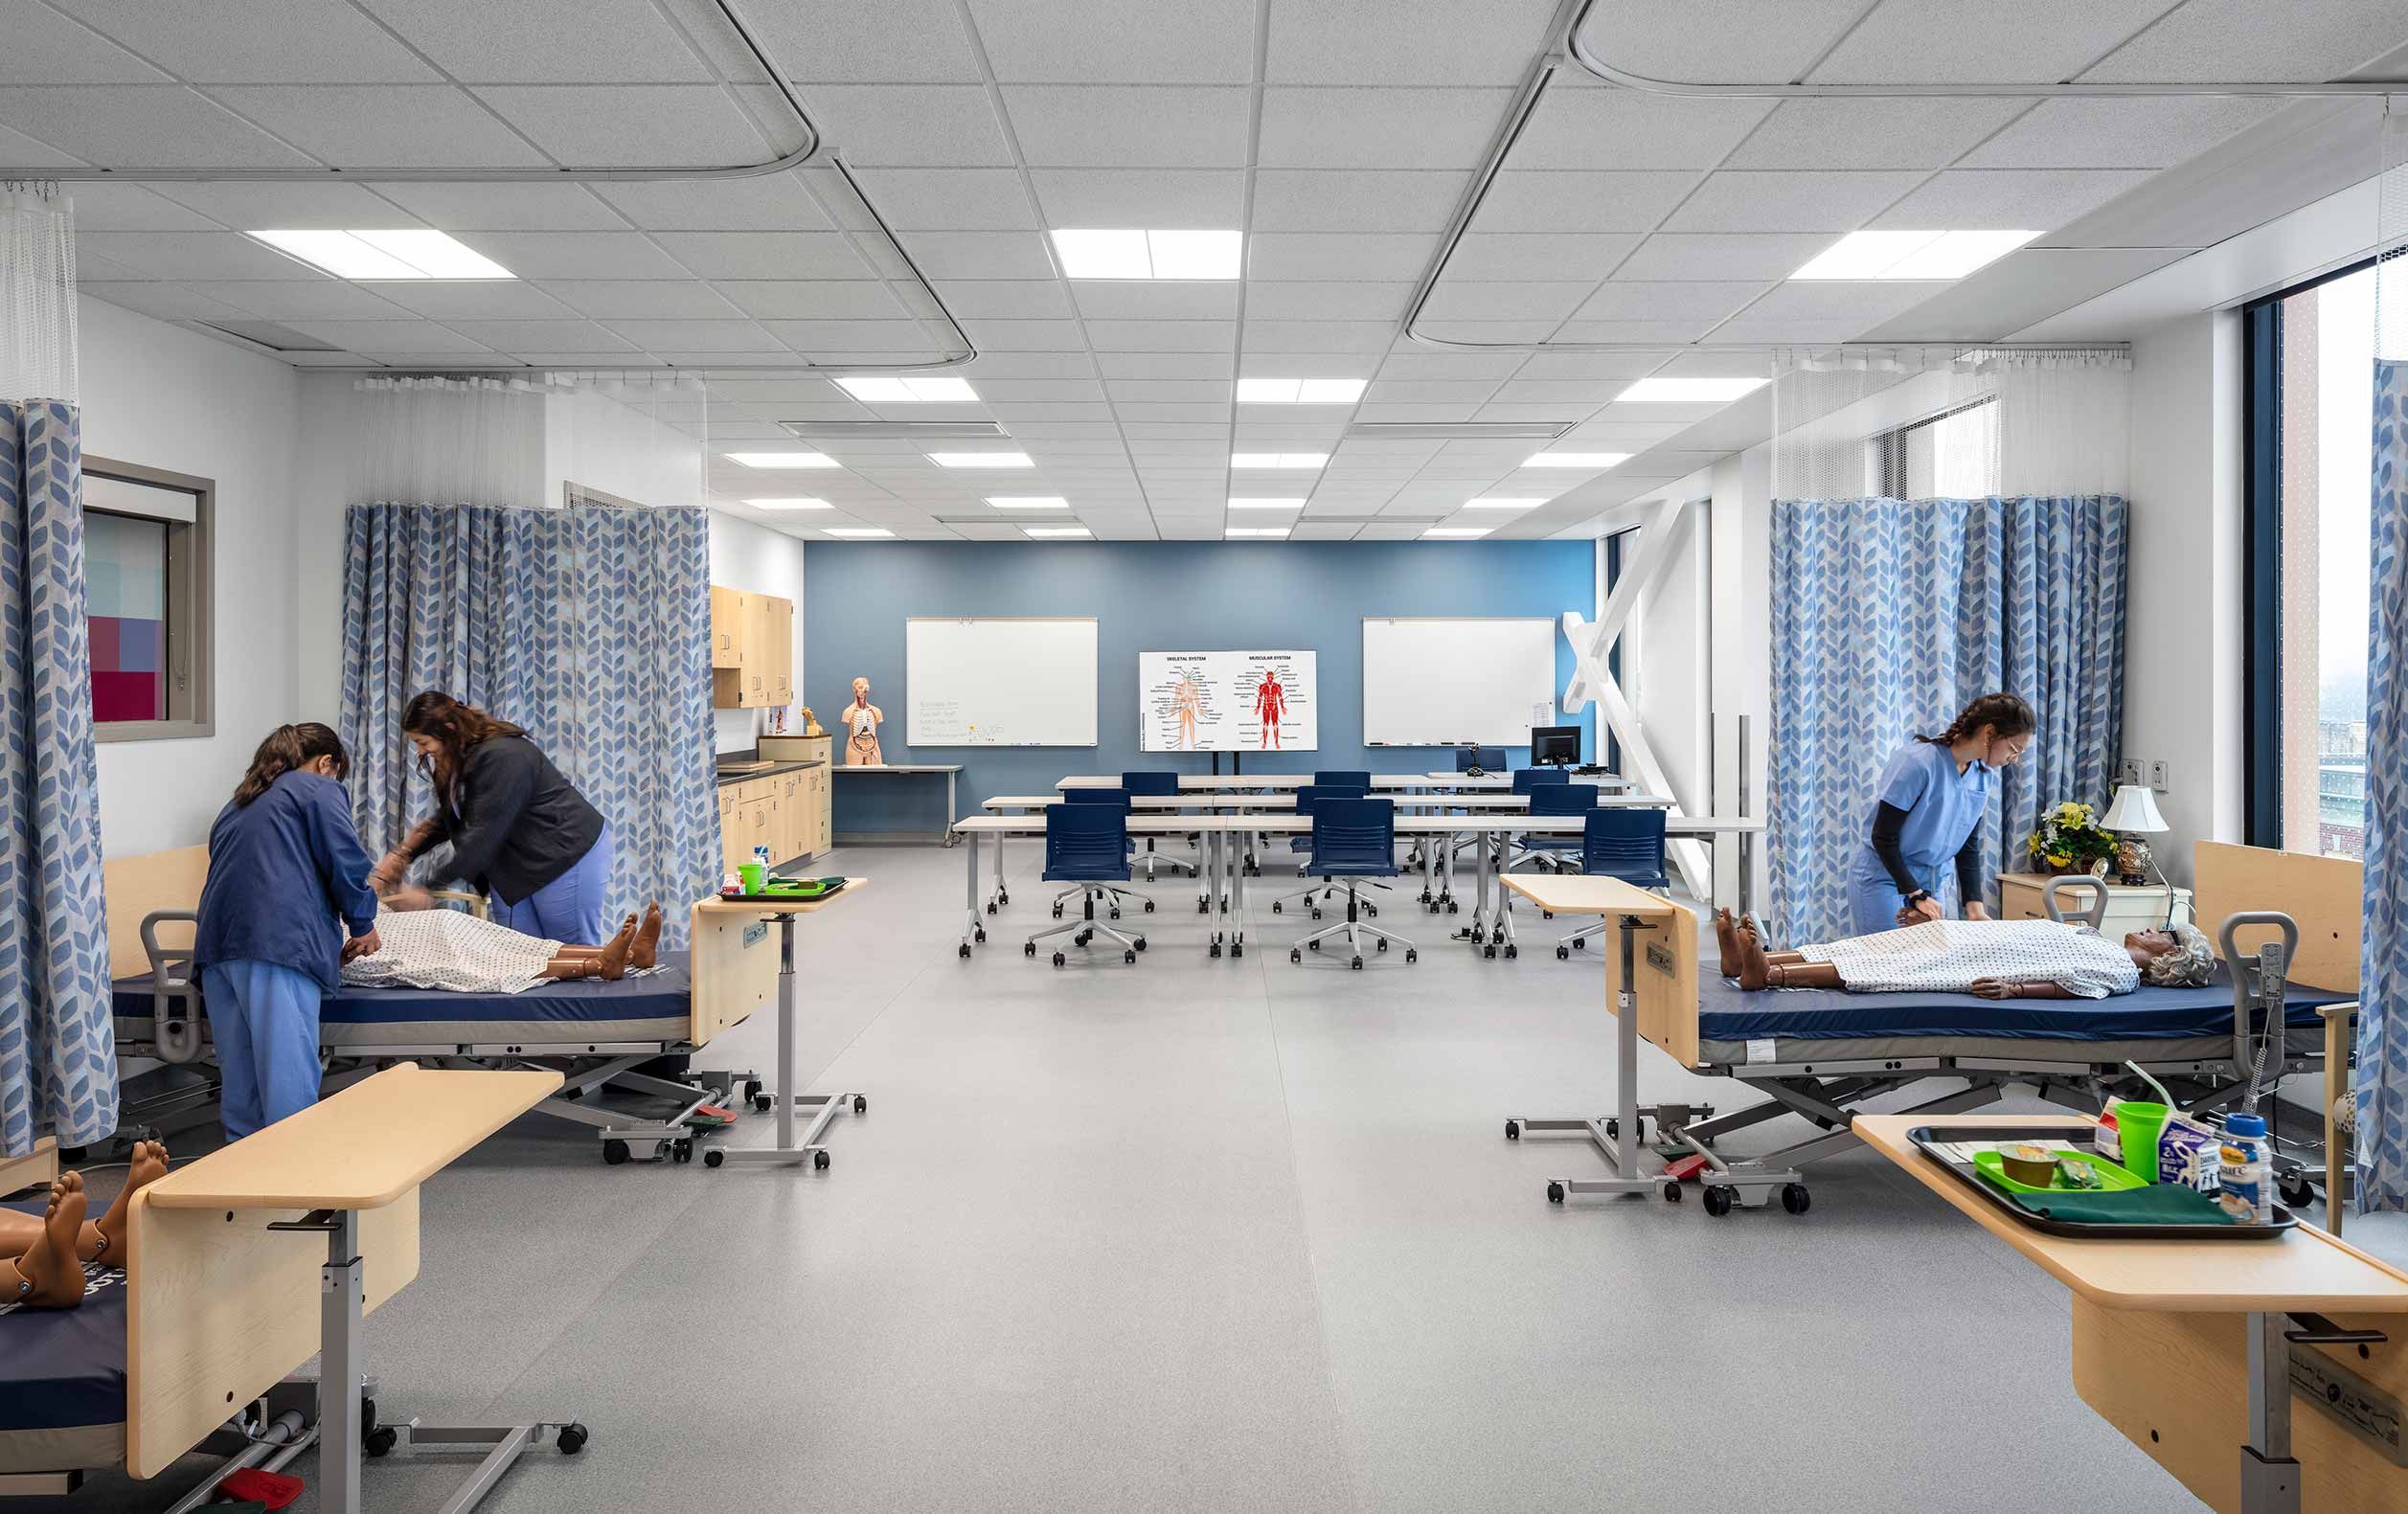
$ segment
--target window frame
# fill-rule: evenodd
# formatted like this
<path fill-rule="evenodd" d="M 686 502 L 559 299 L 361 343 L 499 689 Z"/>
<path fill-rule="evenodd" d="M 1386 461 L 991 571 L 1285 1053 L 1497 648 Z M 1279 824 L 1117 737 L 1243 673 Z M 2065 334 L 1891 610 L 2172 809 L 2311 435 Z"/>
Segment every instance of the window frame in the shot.
<path fill-rule="evenodd" d="M 172 712 L 180 701 L 186 713 L 156 720 L 93 722 L 95 742 L 107 743 L 205 738 L 214 736 L 214 551 L 215 480 L 88 454 L 82 457 L 82 474 L 193 495 L 195 518 L 189 523 L 170 522 L 167 533 L 167 612 L 162 652 Z M 173 680 L 181 679 L 186 687 L 177 690 Z"/>
<path fill-rule="evenodd" d="M 2298 282 L 2242 304 L 2241 428 L 2243 500 L 2243 832 L 2247 845 L 2279 850 L 2283 848 L 2284 806 L 2283 732 L 2282 582 L 2283 573 L 2283 312 L 2285 300 L 2375 266 L 2372 256 Z"/>

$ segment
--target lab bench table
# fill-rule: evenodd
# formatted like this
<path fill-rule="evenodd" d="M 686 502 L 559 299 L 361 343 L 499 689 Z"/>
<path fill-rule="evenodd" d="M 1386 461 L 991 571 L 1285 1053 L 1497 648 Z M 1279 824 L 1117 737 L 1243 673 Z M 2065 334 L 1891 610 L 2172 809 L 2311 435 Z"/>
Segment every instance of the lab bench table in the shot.
<path fill-rule="evenodd" d="M 1469 775 L 1433 772 L 1418 774 L 1372 774 L 1368 787 L 1374 790 L 1482 792 L 1511 789 L 1510 774 Z M 1284 774 L 1179 775 L 1181 791 L 1225 791 L 1232 792 L 1290 790 L 1313 783 L 1312 774 Z M 1124 780 L 1119 775 L 1080 775 L 1062 778 L 1058 788 L 1118 788 Z M 1627 788 L 1630 780 L 1614 775 L 1574 775 L 1567 780 L 1609 788 Z"/>
<path fill-rule="evenodd" d="M 957 811 L 957 780 L 963 769 L 962 764 L 835 764 L 829 769 L 833 775 L 943 775 L 944 780 L 944 814 L 949 820 Z M 917 843 L 934 840 L 950 847 L 953 840 L 949 829 L 942 828 L 930 833 L 851 832 L 834 834 L 831 839 L 837 845 Z"/>

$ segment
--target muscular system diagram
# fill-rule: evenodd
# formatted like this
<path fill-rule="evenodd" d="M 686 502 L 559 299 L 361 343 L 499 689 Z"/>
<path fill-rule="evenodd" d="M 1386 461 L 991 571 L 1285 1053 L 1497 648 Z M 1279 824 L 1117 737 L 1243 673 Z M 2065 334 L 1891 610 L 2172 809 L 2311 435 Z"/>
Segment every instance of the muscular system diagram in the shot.
<path fill-rule="evenodd" d="M 1261 727 L 1261 748 L 1267 750 L 1277 749 L 1281 746 L 1280 725 L 1284 710 L 1284 692 L 1274 670 L 1265 668 L 1255 695 L 1255 711 Z"/>

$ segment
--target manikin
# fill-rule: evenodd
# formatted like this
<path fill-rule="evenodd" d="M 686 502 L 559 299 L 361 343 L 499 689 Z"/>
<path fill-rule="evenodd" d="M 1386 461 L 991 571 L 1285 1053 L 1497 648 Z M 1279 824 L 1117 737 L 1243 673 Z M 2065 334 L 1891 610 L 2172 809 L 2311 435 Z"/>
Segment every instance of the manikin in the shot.
<path fill-rule="evenodd" d="M 842 718 L 849 732 L 846 749 L 847 765 L 882 765 L 883 761 L 877 733 L 884 720 L 882 710 L 869 702 L 870 681 L 865 677 L 857 677 L 852 681 L 853 702 L 843 711 Z"/>

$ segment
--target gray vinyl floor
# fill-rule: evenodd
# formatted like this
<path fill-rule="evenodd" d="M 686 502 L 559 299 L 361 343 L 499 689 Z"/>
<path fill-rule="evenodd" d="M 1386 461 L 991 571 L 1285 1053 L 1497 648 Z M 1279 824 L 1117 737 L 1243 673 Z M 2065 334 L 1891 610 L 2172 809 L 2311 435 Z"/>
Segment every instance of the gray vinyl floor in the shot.
<path fill-rule="evenodd" d="M 2064 1291 L 1872 1156 L 1820 1164 L 1807 1216 L 1747 1210 L 1721 1220 L 1652 1198 L 1547 1204 L 1545 1179 L 1595 1170 L 1585 1147 L 1503 1140 L 1506 1117 L 1602 1113 L 1615 1062 L 1596 954 L 1483 961 L 1401 900 L 1379 920 L 1420 940 L 1420 962 L 1287 962 L 1295 917 L 1262 915 L 1244 960 L 1208 960 L 1192 884 L 1164 879 L 1138 966 L 1109 955 L 1058 971 L 1018 950 L 1050 895 L 1018 847 L 1013 900 L 973 962 L 956 959 L 963 865 L 958 849 L 852 849 L 829 865 L 874 881 L 802 933 L 810 1086 L 866 1093 L 870 1112 L 836 1123 L 829 1172 L 601 1164 L 584 1129 L 530 1119 L 470 1154 L 427 1187 L 421 1277 L 369 1322 L 369 1352 L 389 1417 L 582 1419 L 594 1436 L 581 1458 L 535 1455 L 487 1503 L 501 1514 L 633 1509 L 1538 1511 L 1609 1509 L 2169 1514 L 2199 1505 L 2072 1393 Z M 374 1464 L 369 1507 L 435 1511 L 453 1472 Z M 1642 1097 L 1730 1098 L 1643 1048 Z M 715 1065 L 772 1065 L 773 1027 L 765 1015 L 713 1047 Z M 169 1495 L 106 1480 L 61 1509 L 150 1509 Z M 2351 1224 L 2351 1239 L 2408 1257 L 2408 1227 Z M 1735 1137 L 1736 1152 L 1796 1139 L 1787 1119 Z M 1558 926 L 1525 916 L 1525 941 L 1546 943 Z M 767 1120 L 748 1119 L 730 1140 L 762 1141 Z"/>

